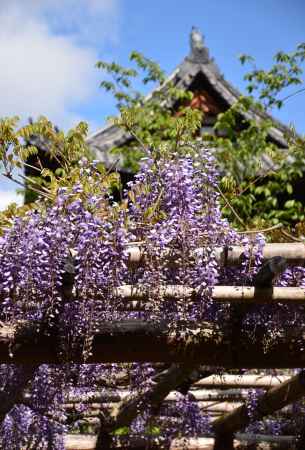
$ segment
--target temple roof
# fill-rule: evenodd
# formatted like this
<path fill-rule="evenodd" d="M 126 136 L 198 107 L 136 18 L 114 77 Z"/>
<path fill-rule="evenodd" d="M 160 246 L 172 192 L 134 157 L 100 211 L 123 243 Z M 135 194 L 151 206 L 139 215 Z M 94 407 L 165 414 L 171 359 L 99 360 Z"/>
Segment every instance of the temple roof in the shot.
<path fill-rule="evenodd" d="M 190 36 L 190 53 L 177 67 L 169 76 L 163 85 L 166 86 L 170 81 L 178 88 L 189 90 L 196 80 L 203 85 L 218 98 L 224 109 L 227 109 L 235 103 L 242 94 L 228 82 L 225 80 L 213 58 L 209 57 L 209 50 L 204 44 L 203 36 L 199 30 L 193 27 Z M 109 167 L 117 162 L 117 167 L 121 166 L 122 161 L 118 161 L 118 155 L 112 155 L 108 150 L 114 147 L 119 147 L 125 144 L 133 138 L 129 134 L 118 127 L 110 124 L 98 130 L 87 139 L 88 144 L 95 153 L 97 159 L 101 160 Z M 266 118 L 271 119 L 274 125 L 270 130 L 269 135 L 270 139 L 281 148 L 287 148 L 287 143 L 285 137 L 285 133 L 289 132 L 289 128 L 263 111 L 252 110 L 244 114 L 245 119 L 254 119 L 258 122 Z M 153 92 L 147 96 L 147 101 L 151 97 Z"/>

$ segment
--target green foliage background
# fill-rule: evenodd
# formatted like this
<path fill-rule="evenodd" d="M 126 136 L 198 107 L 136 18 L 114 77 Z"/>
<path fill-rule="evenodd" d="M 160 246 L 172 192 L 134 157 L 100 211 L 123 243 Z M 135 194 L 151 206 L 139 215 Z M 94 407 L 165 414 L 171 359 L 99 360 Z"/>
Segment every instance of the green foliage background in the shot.
<path fill-rule="evenodd" d="M 102 69 L 105 78 L 101 83 L 101 87 L 114 95 L 120 115 L 111 119 L 116 125 L 124 128 L 132 137 L 127 145 L 111 151 L 124 155 L 124 167 L 134 173 L 138 168 L 140 159 L 144 156 L 148 145 L 156 154 L 176 152 L 189 153 L 192 144 L 200 141 L 214 148 L 221 176 L 218 188 L 224 214 L 237 229 L 244 231 L 272 227 L 271 238 L 280 240 L 279 230 L 295 238 L 305 239 L 305 220 L 304 205 L 295 198 L 295 183 L 304 178 L 305 158 L 305 139 L 292 128 L 286 133 L 287 149 L 280 149 L 269 139 L 269 133 L 274 124 L 270 116 L 265 113 L 284 106 L 286 99 L 303 92 L 302 66 L 305 59 L 305 43 L 301 43 L 292 53 L 279 52 L 275 55 L 274 62 L 270 70 L 257 69 L 254 59 L 246 55 L 240 55 L 241 64 L 249 63 L 251 69 L 246 75 L 248 95 L 242 97 L 224 113 L 219 114 L 214 129 L 221 132 L 214 135 L 200 134 L 201 125 L 204 118 L 202 112 L 189 106 L 194 94 L 178 88 L 166 78 L 159 65 L 137 52 L 132 52 L 129 58 L 134 67 L 126 68 L 116 63 L 98 62 L 97 67 Z M 94 195 L 101 189 L 119 187 L 120 182 L 116 173 L 108 173 L 102 165 L 98 163 L 95 183 L 88 181 L 81 172 L 78 162 L 82 157 L 93 158 L 86 142 L 87 126 L 83 121 L 74 129 L 65 134 L 56 130 L 52 123 L 43 117 L 31 124 L 18 128 L 18 117 L 0 120 L 0 158 L 2 165 L 2 175 L 41 197 L 43 205 L 54 202 L 59 188 L 71 189 L 78 180 L 87 185 L 86 189 Z M 48 142 L 49 156 L 59 162 L 60 168 L 53 173 L 46 167 L 36 167 L 37 176 L 28 178 L 19 172 L 27 163 L 28 157 L 37 153 L 36 147 L 26 144 L 32 135 L 41 136 Z M 15 214 L 24 214 L 28 209 L 39 207 L 35 204 L 18 208 L 13 205 L 0 215 L 1 225 L 7 225 Z M 134 86 L 139 84 L 139 79 L 144 86 L 153 82 L 154 88 L 153 93 L 146 97 Z M 252 111 L 258 111 L 263 120 L 250 119 Z M 283 96 L 287 89 L 298 85 L 298 90 Z M 269 164 L 264 163 L 267 157 Z M 19 175 L 15 176 L 17 168 Z"/>
<path fill-rule="evenodd" d="M 203 118 L 203 113 L 188 106 L 194 94 L 177 88 L 170 82 L 165 82 L 166 78 L 158 64 L 149 60 L 139 53 L 133 51 L 129 60 L 135 63 L 136 68 L 123 68 L 113 63 L 98 62 L 97 66 L 101 68 L 108 74 L 107 81 L 102 81 L 101 86 L 112 93 L 116 101 L 121 116 L 113 119 L 114 123 L 123 127 L 135 137 L 128 145 L 111 150 L 124 155 L 125 167 L 133 171 L 137 170 L 139 158 L 144 155 L 140 149 L 146 146 L 174 151 L 178 148 L 183 151 L 183 143 L 202 140 L 208 145 L 215 147 L 220 170 L 222 176 L 219 185 L 223 207 L 223 212 L 236 227 L 241 230 L 270 227 L 283 225 L 287 230 L 298 233 L 303 239 L 303 225 L 305 217 L 303 204 L 295 199 L 295 183 L 303 178 L 305 165 L 305 144 L 304 137 L 299 136 L 292 127 L 286 132 L 287 149 L 279 149 L 270 139 L 270 129 L 276 125 L 269 114 L 273 108 L 281 108 L 289 97 L 302 92 L 305 87 L 284 97 L 287 88 L 303 85 L 302 68 L 305 57 L 305 44 L 301 43 L 292 53 L 278 52 L 274 58 L 274 63 L 270 70 L 257 69 L 253 58 L 246 55 L 240 55 L 241 64 L 251 63 L 251 71 L 245 75 L 249 95 L 243 96 L 228 110 L 218 115 L 214 129 L 222 132 L 217 135 L 207 135 L 200 136 L 199 131 Z M 144 85 L 152 81 L 157 83 L 157 88 L 146 98 L 133 88 L 134 83 L 139 77 Z M 260 122 L 250 118 L 253 111 L 258 112 L 261 118 Z M 264 163 L 267 157 L 269 164 Z"/>

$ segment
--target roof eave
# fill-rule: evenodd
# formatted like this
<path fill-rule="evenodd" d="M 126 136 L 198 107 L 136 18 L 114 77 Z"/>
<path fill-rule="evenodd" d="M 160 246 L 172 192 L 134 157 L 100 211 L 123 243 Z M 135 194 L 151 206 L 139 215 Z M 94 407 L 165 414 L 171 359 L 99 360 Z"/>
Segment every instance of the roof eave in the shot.
<path fill-rule="evenodd" d="M 207 79 L 214 89 L 223 99 L 231 107 L 242 94 L 228 82 L 223 77 L 213 59 L 202 60 L 197 55 L 197 59 L 191 54 L 185 58 L 169 76 L 163 85 L 159 86 L 146 96 L 145 101 L 149 101 L 155 93 L 165 88 L 169 82 L 173 82 L 177 87 L 187 89 L 191 84 L 195 77 L 201 72 Z M 127 143 L 132 139 L 131 135 L 117 126 L 112 124 L 108 124 L 95 132 L 87 138 L 87 142 L 91 148 L 95 151 L 96 157 L 107 163 L 113 162 L 113 158 L 106 154 L 107 150 L 114 147 L 118 147 Z M 282 147 L 287 147 L 287 141 L 284 135 L 289 132 L 289 128 L 266 113 L 251 110 L 245 114 L 245 118 L 254 119 L 259 122 L 266 118 L 272 120 L 275 126 L 270 128 L 269 135 L 274 141 Z"/>

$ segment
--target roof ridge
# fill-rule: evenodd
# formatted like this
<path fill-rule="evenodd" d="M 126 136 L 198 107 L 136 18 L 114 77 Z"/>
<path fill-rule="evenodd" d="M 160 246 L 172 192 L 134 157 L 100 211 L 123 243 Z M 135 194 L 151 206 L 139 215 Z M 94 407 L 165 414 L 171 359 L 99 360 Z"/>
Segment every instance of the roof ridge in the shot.
<path fill-rule="evenodd" d="M 197 75 L 201 72 L 213 88 L 219 95 L 230 107 L 237 101 L 240 96 L 244 95 L 228 81 L 224 77 L 214 59 L 209 56 L 209 51 L 204 42 L 204 38 L 202 34 L 197 28 L 193 27 L 190 37 L 191 51 L 183 60 L 168 76 L 162 85 L 155 87 L 150 93 L 145 96 L 145 101 L 149 101 L 155 93 L 165 88 L 171 81 L 178 87 L 186 89 L 190 86 Z M 102 159 L 105 152 L 111 148 L 123 144 L 131 139 L 130 134 L 113 124 L 106 124 L 87 137 L 88 145 L 92 145 Z M 254 108 L 245 114 L 245 118 L 254 118 L 259 122 L 265 118 L 271 120 L 274 125 L 270 130 L 270 137 L 282 147 L 287 147 L 287 142 L 284 135 L 290 131 L 289 127 L 268 113 Z"/>

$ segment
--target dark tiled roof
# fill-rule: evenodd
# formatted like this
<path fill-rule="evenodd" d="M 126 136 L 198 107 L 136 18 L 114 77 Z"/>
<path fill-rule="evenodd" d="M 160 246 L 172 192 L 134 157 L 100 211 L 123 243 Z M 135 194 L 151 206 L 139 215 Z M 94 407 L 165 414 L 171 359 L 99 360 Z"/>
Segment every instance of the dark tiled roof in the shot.
<path fill-rule="evenodd" d="M 196 77 L 200 75 L 204 77 L 212 88 L 222 100 L 229 107 L 234 104 L 241 95 L 241 93 L 225 80 L 214 60 L 209 57 L 208 49 L 197 39 L 194 44 L 191 31 L 191 52 L 166 80 L 164 86 L 171 81 L 178 88 L 188 90 Z M 104 162 L 108 167 L 113 165 L 118 158 L 118 155 L 112 155 L 108 150 L 114 147 L 122 146 L 133 138 L 126 132 L 114 125 L 107 125 L 88 137 L 87 142 L 95 153 L 97 158 Z M 283 148 L 287 147 L 287 143 L 285 139 L 285 133 L 289 132 L 289 128 L 264 112 L 254 110 L 246 113 L 244 118 L 250 118 L 259 121 L 268 118 L 272 120 L 274 125 L 270 130 L 270 138 L 279 146 Z M 117 167 L 122 167 L 122 160 L 118 162 Z M 152 95 L 154 91 L 147 96 L 147 101 Z M 198 30 L 194 30 L 200 34 Z"/>

